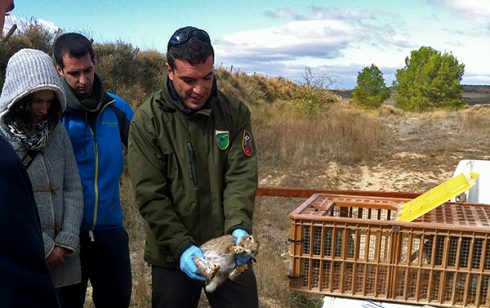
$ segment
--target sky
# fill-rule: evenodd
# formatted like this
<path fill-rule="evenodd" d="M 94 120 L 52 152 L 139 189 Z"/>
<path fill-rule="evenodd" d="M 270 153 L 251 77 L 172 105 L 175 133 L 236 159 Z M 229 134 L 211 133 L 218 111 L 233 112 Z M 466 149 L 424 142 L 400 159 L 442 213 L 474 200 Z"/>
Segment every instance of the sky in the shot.
<path fill-rule="evenodd" d="M 279 76 L 299 82 L 304 82 L 305 69 L 309 69 L 314 78 L 327 78 L 332 81 L 330 89 L 349 89 L 355 86 L 358 73 L 365 67 L 375 65 L 382 71 L 387 85 L 391 85 L 395 77 L 396 70 L 404 67 L 406 57 L 410 56 L 410 52 L 424 46 L 429 46 L 443 53 L 450 53 L 461 63 L 466 64 L 462 84 L 490 84 L 490 0 L 338 0 L 249 0 L 245 1 L 225 0 L 188 1 L 182 0 L 151 0 L 129 1 L 86 0 L 82 1 L 64 0 L 49 1 L 43 0 L 15 0 L 15 8 L 10 19 L 36 19 L 53 27 L 60 27 L 66 32 L 80 32 L 100 43 L 122 41 L 142 50 L 155 50 L 165 53 L 167 41 L 176 29 L 190 25 L 206 30 L 210 35 L 215 51 L 215 65 L 251 74 L 257 73 L 272 77 Z"/>

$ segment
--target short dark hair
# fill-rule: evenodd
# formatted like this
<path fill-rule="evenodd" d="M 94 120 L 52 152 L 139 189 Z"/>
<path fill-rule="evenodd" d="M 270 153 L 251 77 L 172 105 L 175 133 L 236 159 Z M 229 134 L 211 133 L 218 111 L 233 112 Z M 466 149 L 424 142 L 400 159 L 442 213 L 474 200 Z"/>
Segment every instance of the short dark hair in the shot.
<path fill-rule="evenodd" d="M 9 111 L 3 116 L 3 120 L 5 124 L 11 124 L 16 123 L 17 128 L 21 130 L 26 132 L 30 132 L 34 130 L 33 118 L 32 113 L 32 100 L 33 94 L 31 93 L 13 104 Z M 60 120 L 62 112 L 61 111 L 61 105 L 57 95 L 55 95 L 52 103 L 48 110 L 48 128 L 51 130 L 55 128 L 58 124 Z"/>
<path fill-rule="evenodd" d="M 89 39 L 82 35 L 78 33 L 65 33 L 57 38 L 54 44 L 53 51 L 56 64 L 64 69 L 63 56 L 68 53 L 71 57 L 80 58 L 84 56 L 89 53 L 92 61 L 94 61 L 94 54 L 92 44 Z"/>
<path fill-rule="evenodd" d="M 166 56 L 168 64 L 172 70 L 175 68 L 175 60 L 181 60 L 193 65 L 199 64 L 205 62 L 209 56 L 214 56 L 214 50 L 210 42 L 204 41 L 195 36 L 192 35 L 192 32 L 197 31 L 204 31 L 194 27 L 188 26 L 179 29 L 175 31 L 170 40 L 177 34 L 181 32 L 186 32 L 190 33 L 188 39 L 182 43 L 174 46 L 169 42 Z"/>

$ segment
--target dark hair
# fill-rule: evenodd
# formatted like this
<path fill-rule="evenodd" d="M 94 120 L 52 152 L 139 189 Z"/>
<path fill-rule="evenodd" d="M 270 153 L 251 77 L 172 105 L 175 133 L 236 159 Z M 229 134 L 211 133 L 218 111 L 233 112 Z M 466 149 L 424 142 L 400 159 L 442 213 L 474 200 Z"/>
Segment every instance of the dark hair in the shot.
<path fill-rule="evenodd" d="M 209 56 L 214 56 L 214 50 L 210 42 L 206 42 L 200 39 L 196 36 L 190 35 L 187 41 L 174 46 L 169 45 L 166 56 L 168 64 L 172 70 L 175 68 L 175 60 L 181 60 L 193 65 L 199 64 L 205 62 Z M 188 26 L 188 27 L 181 28 L 175 31 L 172 37 L 174 37 L 177 33 L 182 32 L 203 31 L 193 27 Z"/>
<path fill-rule="evenodd" d="M 34 124 L 32 113 L 32 101 L 33 93 L 22 98 L 14 104 L 10 109 L 3 117 L 3 122 L 6 124 L 11 124 L 15 121 L 17 128 L 23 131 L 30 132 L 34 130 Z M 59 122 L 61 117 L 61 105 L 57 95 L 55 95 L 52 103 L 49 108 L 48 113 L 48 127 L 50 130 L 54 129 Z"/>
<path fill-rule="evenodd" d="M 54 44 L 53 51 L 56 64 L 64 69 L 63 56 L 68 53 L 71 57 L 80 58 L 84 56 L 89 53 L 92 61 L 94 61 L 94 54 L 91 41 L 84 36 L 80 34 L 76 33 L 65 33 L 57 38 Z"/>

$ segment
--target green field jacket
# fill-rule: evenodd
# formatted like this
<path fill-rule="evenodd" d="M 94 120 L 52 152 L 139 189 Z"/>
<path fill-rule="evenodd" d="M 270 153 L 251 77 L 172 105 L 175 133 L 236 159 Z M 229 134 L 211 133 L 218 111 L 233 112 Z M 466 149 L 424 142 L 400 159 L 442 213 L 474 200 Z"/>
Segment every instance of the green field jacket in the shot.
<path fill-rule="evenodd" d="M 181 254 L 191 245 L 200 245 L 208 240 L 225 234 L 229 234 L 235 229 L 240 228 L 252 233 L 252 218 L 258 181 L 255 145 L 251 129 L 250 111 L 243 103 L 219 91 L 215 90 L 204 108 L 190 115 L 185 114 L 177 107 L 178 103 L 171 97 L 167 86 L 151 97 L 139 107 L 131 123 L 128 148 L 128 159 L 130 176 L 136 193 L 136 199 L 140 212 L 147 223 L 147 234 L 145 250 L 145 260 L 151 264 L 167 268 L 178 268 Z"/>

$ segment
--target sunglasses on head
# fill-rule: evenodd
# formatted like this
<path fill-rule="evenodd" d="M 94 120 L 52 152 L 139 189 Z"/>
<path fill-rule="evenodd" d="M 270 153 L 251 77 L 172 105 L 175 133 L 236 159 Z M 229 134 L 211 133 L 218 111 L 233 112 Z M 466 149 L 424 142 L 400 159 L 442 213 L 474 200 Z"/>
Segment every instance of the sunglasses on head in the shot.
<path fill-rule="evenodd" d="M 186 42 L 192 37 L 194 37 L 203 42 L 211 44 L 209 35 L 206 31 L 198 29 L 192 29 L 190 30 L 185 30 L 174 33 L 170 39 L 168 43 L 167 49 L 169 49 L 178 45 L 182 44 Z"/>

